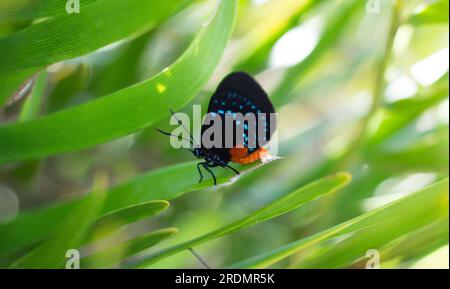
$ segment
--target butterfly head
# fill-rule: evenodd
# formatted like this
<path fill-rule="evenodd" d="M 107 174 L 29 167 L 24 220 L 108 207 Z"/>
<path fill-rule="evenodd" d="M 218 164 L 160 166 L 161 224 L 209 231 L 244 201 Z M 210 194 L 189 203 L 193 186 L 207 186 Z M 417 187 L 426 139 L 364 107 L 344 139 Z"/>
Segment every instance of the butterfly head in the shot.
<path fill-rule="evenodd" d="M 192 151 L 192 152 L 196 158 L 201 159 L 205 157 L 205 156 L 204 152 L 202 148 L 194 148 Z"/>
<path fill-rule="evenodd" d="M 222 158 L 224 157 L 216 151 L 218 150 L 213 149 L 197 148 L 193 148 L 192 152 L 196 158 L 200 159 L 204 159 L 206 163 L 216 166 L 223 166 L 229 161 Z"/>

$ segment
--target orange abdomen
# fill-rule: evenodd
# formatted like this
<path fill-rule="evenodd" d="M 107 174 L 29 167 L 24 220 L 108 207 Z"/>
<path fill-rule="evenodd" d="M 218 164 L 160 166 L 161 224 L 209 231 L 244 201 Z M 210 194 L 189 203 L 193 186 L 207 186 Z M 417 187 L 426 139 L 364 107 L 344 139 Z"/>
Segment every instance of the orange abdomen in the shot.
<path fill-rule="evenodd" d="M 248 153 L 248 149 L 245 147 L 235 147 L 230 150 L 230 153 L 231 157 L 230 161 L 235 163 L 244 164 L 244 165 L 253 163 L 263 158 L 268 152 L 266 149 L 262 148 L 262 147 L 253 152 L 249 154 Z"/>

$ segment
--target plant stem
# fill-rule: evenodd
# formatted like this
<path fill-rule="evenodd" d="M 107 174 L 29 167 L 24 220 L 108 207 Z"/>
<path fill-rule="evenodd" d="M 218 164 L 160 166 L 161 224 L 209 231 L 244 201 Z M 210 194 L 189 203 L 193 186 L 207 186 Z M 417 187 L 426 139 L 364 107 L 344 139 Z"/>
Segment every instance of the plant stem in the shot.
<path fill-rule="evenodd" d="M 366 131 L 368 124 L 378 109 L 381 105 L 383 100 L 383 95 L 385 87 L 385 73 L 392 54 L 392 49 L 398 29 L 400 25 L 400 18 L 401 12 L 402 0 L 396 0 L 396 1 L 392 15 L 389 33 L 386 42 L 383 56 L 378 65 L 377 73 L 374 88 L 374 90 L 371 108 L 370 108 L 369 112 L 363 121 L 362 128 L 360 134 L 357 139 L 361 139 Z"/>
<path fill-rule="evenodd" d="M 391 19 L 389 31 L 386 41 L 382 58 L 378 62 L 373 91 L 372 102 L 369 111 L 366 116 L 362 119 L 360 129 L 346 152 L 342 155 L 341 159 L 340 166 L 347 166 L 353 159 L 359 151 L 365 140 L 368 128 L 374 116 L 382 105 L 385 86 L 385 73 L 392 55 L 392 50 L 396 35 L 401 23 L 401 11 L 403 0 L 396 0 L 394 6 Z"/>

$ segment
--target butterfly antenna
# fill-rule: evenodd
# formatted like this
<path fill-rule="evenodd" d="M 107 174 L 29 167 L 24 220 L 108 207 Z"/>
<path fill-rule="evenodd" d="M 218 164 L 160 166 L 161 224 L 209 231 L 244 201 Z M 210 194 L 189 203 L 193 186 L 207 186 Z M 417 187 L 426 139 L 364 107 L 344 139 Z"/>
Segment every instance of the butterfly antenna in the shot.
<path fill-rule="evenodd" d="M 189 133 L 191 140 L 191 144 L 194 146 L 195 143 L 195 147 L 197 145 L 194 140 L 193 135 L 191 133 L 178 118 L 175 113 L 172 109 L 169 109 L 169 110 L 172 115 L 177 121 L 184 129 L 185 131 Z"/>
<path fill-rule="evenodd" d="M 195 145 L 193 144 L 192 140 L 188 139 L 185 138 L 181 136 L 177 136 L 172 134 L 159 129 L 155 129 L 159 132 L 170 137 L 180 138 L 188 142 L 193 146 Z"/>
<path fill-rule="evenodd" d="M 198 261 L 207 269 L 211 269 L 211 268 L 206 262 L 194 249 L 190 248 L 187 249 L 198 259 Z"/>

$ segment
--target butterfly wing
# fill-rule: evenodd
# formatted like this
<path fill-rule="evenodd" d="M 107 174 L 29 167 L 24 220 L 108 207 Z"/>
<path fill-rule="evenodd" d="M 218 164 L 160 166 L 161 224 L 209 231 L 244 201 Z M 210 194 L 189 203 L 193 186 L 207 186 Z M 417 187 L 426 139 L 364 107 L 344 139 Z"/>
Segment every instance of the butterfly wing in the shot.
<path fill-rule="evenodd" d="M 237 121 L 233 123 L 234 132 L 237 126 L 242 125 L 244 130 L 243 139 L 243 143 L 239 143 L 235 136 L 233 139 L 233 147 L 239 146 L 247 148 L 247 154 L 257 151 L 263 145 L 269 141 L 275 130 L 270 128 L 276 128 L 276 119 L 270 119 L 270 114 L 276 112 L 266 93 L 260 85 L 249 75 L 243 72 L 237 72 L 228 75 L 222 80 L 210 101 L 208 109 L 208 114 L 216 116 L 220 115 L 222 119 L 223 136 L 222 141 L 222 148 L 225 148 L 225 114 L 231 114 L 240 113 L 245 116 L 248 113 L 254 113 L 256 120 L 260 116 L 262 121 L 254 123 L 256 129 L 249 135 L 248 125 L 252 125 L 245 122 L 241 123 Z M 258 132 L 264 131 L 265 137 L 265 143 L 259 143 Z M 202 136 L 204 131 L 210 127 L 210 125 L 203 124 L 202 129 Z M 220 151 L 218 147 L 217 152 L 222 154 L 229 153 L 229 148 L 224 151 Z M 259 123 L 264 126 L 263 131 L 258 127 Z M 253 139 L 254 142 L 248 141 Z"/>

